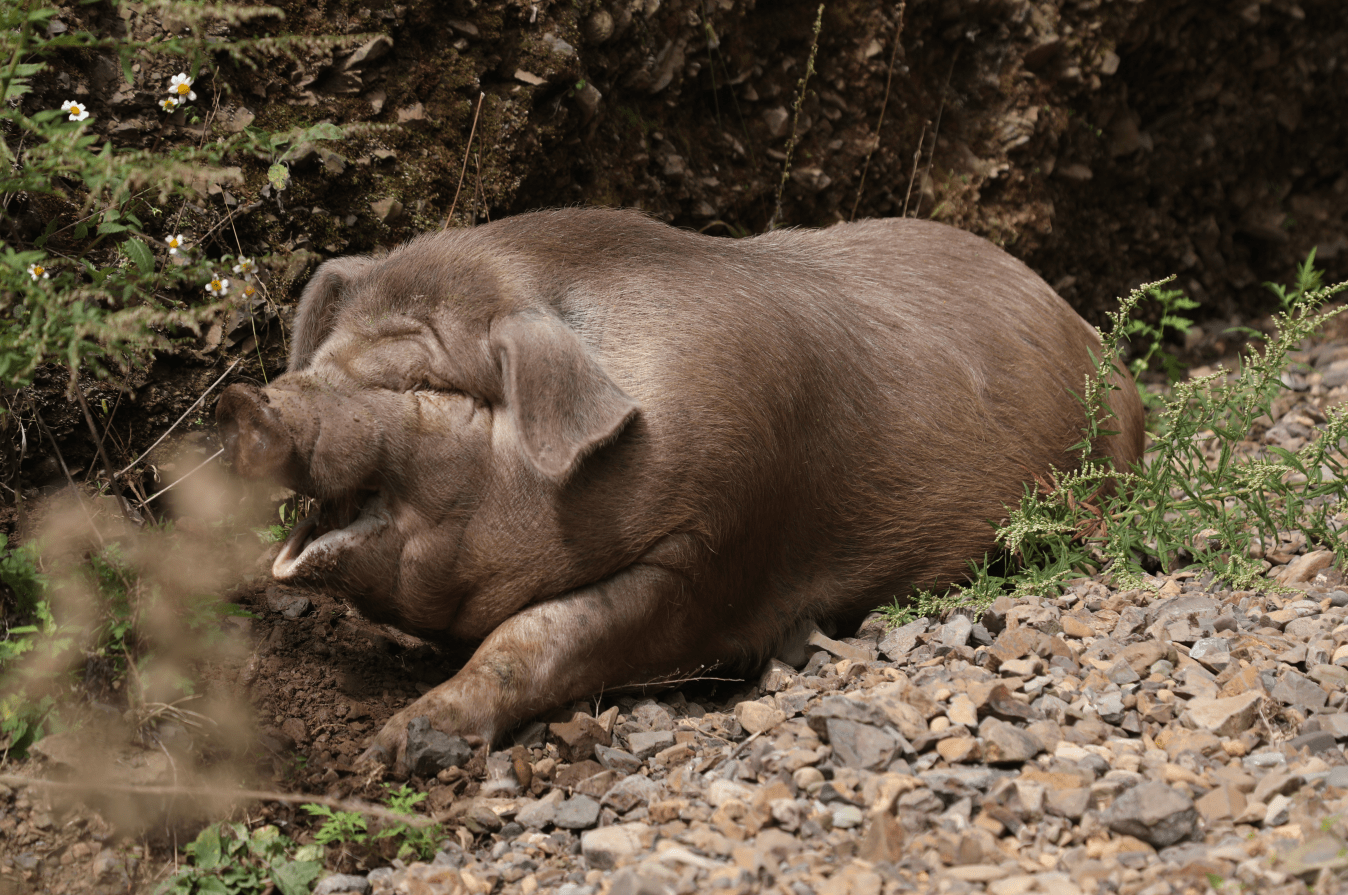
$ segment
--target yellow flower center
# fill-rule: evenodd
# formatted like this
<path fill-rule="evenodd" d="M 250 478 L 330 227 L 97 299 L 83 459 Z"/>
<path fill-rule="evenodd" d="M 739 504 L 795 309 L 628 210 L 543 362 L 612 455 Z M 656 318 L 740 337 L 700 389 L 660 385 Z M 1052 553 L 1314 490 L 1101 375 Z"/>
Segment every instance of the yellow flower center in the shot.
<path fill-rule="evenodd" d="M 34 276 L 39 277 L 45 273 L 45 269 L 43 267 L 35 265 L 32 270 Z"/>
<path fill-rule="evenodd" d="M 187 95 L 190 91 L 190 84 L 185 83 L 177 85 L 177 90 L 180 95 Z"/>
<path fill-rule="evenodd" d="M 82 111 L 78 105 L 73 104 L 70 108 L 70 113 L 76 116 L 80 115 Z"/>

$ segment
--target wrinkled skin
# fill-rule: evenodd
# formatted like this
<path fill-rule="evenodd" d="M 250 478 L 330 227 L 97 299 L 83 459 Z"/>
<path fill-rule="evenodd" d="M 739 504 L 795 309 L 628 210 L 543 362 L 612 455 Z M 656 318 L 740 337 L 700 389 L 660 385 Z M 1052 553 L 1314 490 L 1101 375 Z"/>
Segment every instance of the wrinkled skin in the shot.
<path fill-rule="evenodd" d="M 301 298 L 289 371 L 266 388 L 231 385 L 216 409 L 228 456 L 239 474 L 273 479 L 321 501 L 318 515 L 297 527 L 272 567 L 277 579 L 319 585 L 344 596 L 368 616 L 431 640 L 479 643 L 465 668 L 390 720 L 366 754 L 401 764 L 409 719 L 426 715 L 438 730 L 493 739 L 536 713 L 604 689 L 695 674 L 713 668 L 751 670 L 810 622 L 853 617 L 912 589 L 957 580 L 993 545 L 991 525 L 1035 476 L 1073 467 L 1084 413 L 1076 399 L 1099 345 L 1096 334 L 1032 272 L 989 243 L 943 225 L 912 220 L 875 221 L 729 241 L 672 229 L 631 211 L 572 209 L 522 215 L 475 228 L 431 233 L 380 258 L 354 257 L 324 263 Z M 1120 371 L 1110 398 L 1116 417 L 1096 451 L 1125 467 L 1142 452 L 1142 412 L 1133 383 Z"/>

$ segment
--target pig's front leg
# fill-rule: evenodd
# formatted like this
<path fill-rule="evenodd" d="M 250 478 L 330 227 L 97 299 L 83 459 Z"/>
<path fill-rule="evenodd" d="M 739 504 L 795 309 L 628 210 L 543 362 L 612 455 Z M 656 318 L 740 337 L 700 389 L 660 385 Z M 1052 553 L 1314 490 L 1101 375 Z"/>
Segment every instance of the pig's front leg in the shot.
<path fill-rule="evenodd" d="M 656 566 L 634 565 L 603 582 L 530 607 L 511 617 L 488 636 L 459 674 L 429 692 L 390 719 L 360 760 L 377 759 L 405 771 L 406 727 L 413 718 L 426 716 L 434 728 L 450 734 L 475 734 L 490 742 L 520 722 L 548 709 L 609 688 L 680 672 L 695 672 L 697 665 L 731 646 L 716 635 L 716 621 L 692 610 L 688 583 L 681 575 Z"/>

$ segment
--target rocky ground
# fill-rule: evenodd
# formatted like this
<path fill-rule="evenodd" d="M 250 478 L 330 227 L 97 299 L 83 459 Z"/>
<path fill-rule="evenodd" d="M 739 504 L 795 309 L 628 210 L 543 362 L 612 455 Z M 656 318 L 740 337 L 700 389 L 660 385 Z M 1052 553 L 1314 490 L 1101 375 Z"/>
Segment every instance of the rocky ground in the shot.
<path fill-rule="evenodd" d="M 840 641 L 816 633 L 803 669 L 774 663 L 754 682 L 701 682 L 655 693 L 605 696 L 527 725 L 499 749 L 429 731 L 414 737 L 414 788 L 428 794 L 425 807 L 447 830 L 434 861 L 405 863 L 380 854 L 328 851 L 331 872 L 315 892 L 433 893 L 554 892 L 576 895 L 714 891 L 806 893 L 952 892 L 1041 893 L 1338 892 L 1348 885 L 1348 588 L 1330 553 L 1291 538 L 1263 547 L 1270 587 L 1233 592 L 1186 572 L 1154 578 L 1147 589 L 1119 591 L 1098 580 L 1080 580 L 1059 597 L 998 602 L 984 610 L 887 629 L 878 615 Z M 230 623 L 253 650 L 217 670 L 216 686 L 247 692 L 259 716 L 258 751 L 279 790 L 367 799 L 384 792 L 351 763 L 378 724 L 448 674 L 447 659 L 399 634 L 375 628 L 320 594 L 299 594 L 259 582 L 240 597 L 258 618 Z M 145 890 L 171 870 L 163 836 L 128 837 L 92 810 L 54 804 L 38 789 L 0 787 L 0 892 Z M 1348 393 L 1348 340 L 1334 338 L 1299 354 L 1300 369 L 1257 441 L 1295 449 Z M 291 805 L 255 803 L 243 817 L 279 824 L 300 842 L 312 835 L 313 823 Z M 63 761 L 59 746 L 38 746 L 48 759 L 19 770 L 54 775 Z"/>

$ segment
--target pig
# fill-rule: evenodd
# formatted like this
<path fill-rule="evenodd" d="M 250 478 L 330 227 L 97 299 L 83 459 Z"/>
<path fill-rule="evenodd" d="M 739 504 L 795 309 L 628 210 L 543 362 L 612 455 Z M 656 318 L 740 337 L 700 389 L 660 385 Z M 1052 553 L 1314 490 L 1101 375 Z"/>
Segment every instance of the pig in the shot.
<path fill-rule="evenodd" d="M 524 720 L 599 691 L 701 675 L 749 672 L 814 624 L 859 619 L 880 604 L 967 577 L 969 561 L 995 549 L 993 525 L 1037 477 L 1077 467 L 1085 412 L 1079 398 L 1100 349 L 1099 335 L 1030 269 L 988 241 L 946 225 L 913 219 L 874 220 L 729 240 L 676 229 L 632 210 L 574 208 L 527 213 L 473 228 L 433 231 L 382 255 L 338 258 L 321 264 L 299 300 L 287 372 L 263 389 L 235 383 L 221 395 L 216 414 L 228 461 L 244 477 L 271 479 L 319 501 L 316 514 L 296 526 L 271 566 L 276 580 L 327 588 L 367 616 L 427 640 L 476 648 L 462 670 L 391 718 L 363 756 L 403 765 L 408 721 L 425 716 L 438 731 L 496 740 Z M 1093 450 L 1122 470 L 1139 459 L 1143 443 L 1143 408 L 1128 372 L 1115 369 L 1105 431 Z"/>

